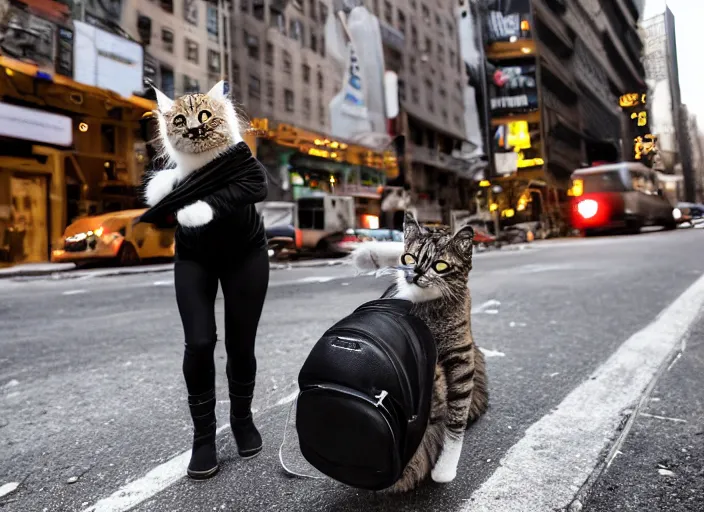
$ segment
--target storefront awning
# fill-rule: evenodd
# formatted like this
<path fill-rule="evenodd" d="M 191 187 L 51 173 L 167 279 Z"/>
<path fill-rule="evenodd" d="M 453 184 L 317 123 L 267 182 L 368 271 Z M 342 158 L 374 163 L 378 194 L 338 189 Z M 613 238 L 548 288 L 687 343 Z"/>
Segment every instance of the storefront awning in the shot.
<path fill-rule="evenodd" d="M 40 105 L 47 105 L 58 109 L 83 113 L 89 113 L 99 104 L 107 111 L 117 108 L 133 110 L 132 119 L 139 119 L 145 111 L 150 111 L 156 109 L 156 103 L 150 100 L 136 96 L 126 98 L 107 90 L 82 84 L 62 75 L 50 75 L 44 72 L 36 65 L 24 62 L 5 56 L 0 56 L 0 95 L 15 98 L 24 102 L 28 101 Z"/>

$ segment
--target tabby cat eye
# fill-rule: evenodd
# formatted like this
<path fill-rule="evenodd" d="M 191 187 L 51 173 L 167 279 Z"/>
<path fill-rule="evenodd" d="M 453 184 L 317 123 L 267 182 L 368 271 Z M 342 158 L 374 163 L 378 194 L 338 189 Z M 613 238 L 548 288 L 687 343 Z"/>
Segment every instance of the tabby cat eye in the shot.
<path fill-rule="evenodd" d="M 416 261 L 415 257 L 409 253 L 406 253 L 402 255 L 401 260 L 402 264 L 405 265 L 413 265 L 417 262 Z"/>
<path fill-rule="evenodd" d="M 211 112 L 207 110 L 203 110 L 198 113 L 198 119 L 200 123 L 204 123 L 208 121 L 212 116 Z"/>
<path fill-rule="evenodd" d="M 449 264 L 443 261 L 438 261 L 433 264 L 433 268 L 435 272 L 439 274 L 447 272 L 451 269 L 450 268 Z"/>
<path fill-rule="evenodd" d="M 173 119 L 173 124 L 176 126 L 185 126 L 186 122 L 186 119 L 184 115 L 180 114 Z"/>

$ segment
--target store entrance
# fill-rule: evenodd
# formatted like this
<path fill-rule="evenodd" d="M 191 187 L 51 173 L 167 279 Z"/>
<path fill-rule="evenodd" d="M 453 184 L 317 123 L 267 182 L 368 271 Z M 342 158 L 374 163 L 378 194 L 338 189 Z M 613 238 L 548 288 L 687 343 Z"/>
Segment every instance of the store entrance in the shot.
<path fill-rule="evenodd" d="M 48 182 L 45 176 L 14 174 L 10 179 L 11 207 L 10 221 L 5 230 L 2 251 L 5 260 L 13 264 L 24 263 L 45 262 L 49 258 L 48 205 Z"/>

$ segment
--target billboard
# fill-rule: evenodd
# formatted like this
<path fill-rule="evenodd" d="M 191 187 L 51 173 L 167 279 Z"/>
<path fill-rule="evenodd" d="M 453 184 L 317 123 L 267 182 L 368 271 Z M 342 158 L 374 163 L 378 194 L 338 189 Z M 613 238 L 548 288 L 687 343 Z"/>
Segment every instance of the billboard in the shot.
<path fill-rule="evenodd" d="M 521 39 L 526 39 L 531 38 L 531 30 L 532 24 L 530 20 L 530 0 L 488 0 L 487 5 L 486 28 L 487 39 L 489 43 L 510 41 L 511 42 Z"/>
<path fill-rule="evenodd" d="M 0 136 L 32 141 L 59 146 L 70 147 L 73 141 L 72 121 L 70 117 L 23 107 L 0 103 Z"/>
<path fill-rule="evenodd" d="M 87 85 L 103 88 L 117 93 L 124 97 L 128 97 L 143 89 L 144 53 L 141 45 L 83 22 L 75 21 L 74 66 L 74 80 Z"/>
<path fill-rule="evenodd" d="M 490 93 L 490 105 L 492 114 L 506 114 L 528 112 L 538 109 L 538 97 L 536 75 L 536 66 L 534 63 L 519 66 L 497 67 L 489 85 Z"/>

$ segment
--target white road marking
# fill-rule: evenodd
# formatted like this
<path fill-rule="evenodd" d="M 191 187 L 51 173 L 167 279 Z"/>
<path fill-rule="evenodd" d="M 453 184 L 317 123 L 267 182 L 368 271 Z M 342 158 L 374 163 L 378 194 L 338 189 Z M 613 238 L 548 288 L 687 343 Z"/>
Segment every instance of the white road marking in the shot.
<path fill-rule="evenodd" d="M 505 353 L 502 352 L 489 349 L 481 348 L 480 346 L 480 349 L 485 356 L 485 357 L 489 358 L 490 357 L 505 357 Z"/>
<path fill-rule="evenodd" d="M 295 392 L 293 392 L 289 395 L 281 399 L 276 402 L 276 406 L 278 406 L 290 403 L 294 401 L 297 397 L 299 393 L 299 392 L 298 388 Z"/>
<path fill-rule="evenodd" d="M 16 482 L 10 482 L 12 483 L 7 483 L 0 486 L 0 497 L 2 497 L 16 490 L 20 483 Z"/>
<path fill-rule="evenodd" d="M 172 280 L 162 280 L 158 281 L 154 281 L 153 283 L 153 286 L 170 286 L 174 284 L 174 281 Z"/>
<path fill-rule="evenodd" d="M 485 313 L 490 314 L 494 314 L 498 313 L 498 307 L 502 304 L 497 300 L 492 299 L 485 302 L 476 307 L 472 308 L 472 314 L 480 314 Z M 489 313 L 489 311 L 495 311 L 495 313 Z"/>
<path fill-rule="evenodd" d="M 611 444 L 622 418 L 622 412 L 639 400 L 643 392 L 661 368 L 675 352 L 692 324 L 698 319 L 704 300 L 704 276 L 702 276 L 657 317 L 654 322 L 632 336 L 587 380 L 571 392 L 556 409 L 528 428 L 523 438 L 510 449 L 500 462 L 500 466 L 493 474 L 474 494 L 463 511 L 540 512 L 566 508 L 600 460 L 604 449 Z"/>
<path fill-rule="evenodd" d="M 62 295 L 69 296 L 83 294 L 87 293 L 87 290 L 84 290 L 80 289 L 78 290 L 69 290 L 62 292 Z"/>
<path fill-rule="evenodd" d="M 678 423 L 687 423 L 687 421 L 683 419 L 668 417 L 650 414 L 648 413 L 641 413 L 642 416 L 657 419 L 675 422 Z"/>

